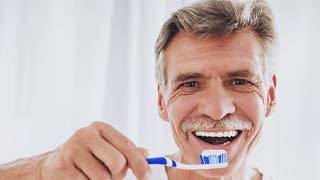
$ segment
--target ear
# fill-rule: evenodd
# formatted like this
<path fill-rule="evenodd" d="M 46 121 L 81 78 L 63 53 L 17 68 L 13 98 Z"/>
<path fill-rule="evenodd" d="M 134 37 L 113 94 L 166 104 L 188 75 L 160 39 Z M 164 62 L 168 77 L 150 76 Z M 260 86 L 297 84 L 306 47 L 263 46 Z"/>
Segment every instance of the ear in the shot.
<path fill-rule="evenodd" d="M 268 91 L 267 102 L 267 108 L 265 116 L 267 117 L 271 115 L 274 110 L 276 102 L 276 91 L 277 83 L 277 79 L 276 75 L 273 75 L 270 84 Z"/>
<path fill-rule="evenodd" d="M 158 86 L 158 113 L 162 120 L 163 119 L 164 121 L 168 121 L 168 115 L 167 110 L 164 99 L 164 94 L 161 89 L 159 85 Z"/>

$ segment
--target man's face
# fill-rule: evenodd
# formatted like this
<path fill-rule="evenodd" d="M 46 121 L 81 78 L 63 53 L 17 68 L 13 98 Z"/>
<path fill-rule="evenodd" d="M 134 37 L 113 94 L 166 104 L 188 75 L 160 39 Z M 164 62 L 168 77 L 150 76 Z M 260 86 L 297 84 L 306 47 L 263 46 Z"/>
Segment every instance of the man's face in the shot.
<path fill-rule="evenodd" d="M 261 133 L 262 125 L 265 118 L 269 113 L 271 108 L 270 103 L 274 98 L 275 76 L 272 83 L 268 83 L 263 79 L 263 75 L 261 61 L 261 46 L 255 35 L 250 31 L 242 31 L 233 34 L 223 39 L 211 39 L 199 40 L 196 36 L 181 32 L 177 34 L 167 47 L 166 52 L 166 61 L 167 87 L 164 91 L 159 90 L 159 111 L 162 118 L 169 121 L 171 125 L 174 138 L 180 150 L 181 160 L 186 163 L 200 163 L 199 156 L 204 149 L 225 149 L 228 155 L 229 163 L 228 168 L 198 171 L 202 176 L 224 176 L 233 174 L 241 170 L 249 153 L 257 142 Z M 227 122 L 227 123 L 217 125 L 217 122 Z"/>

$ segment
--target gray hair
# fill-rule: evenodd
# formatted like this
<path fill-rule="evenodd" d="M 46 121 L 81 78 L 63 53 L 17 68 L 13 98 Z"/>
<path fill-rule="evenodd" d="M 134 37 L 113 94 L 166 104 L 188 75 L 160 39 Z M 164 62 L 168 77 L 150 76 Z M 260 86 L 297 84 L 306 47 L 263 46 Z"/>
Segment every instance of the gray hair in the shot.
<path fill-rule="evenodd" d="M 276 34 L 274 24 L 273 15 L 268 3 L 264 0 L 204 0 L 206 1 L 201 1 L 182 8 L 172 14 L 170 18 L 164 23 L 155 45 L 156 67 L 155 71 L 156 73 L 156 79 L 161 88 L 165 88 L 167 85 L 167 81 L 165 65 L 165 49 L 178 32 L 184 32 L 193 34 L 198 36 L 201 38 L 220 38 L 244 29 L 250 29 L 255 33 L 261 42 L 262 48 L 261 60 L 263 71 L 265 74 L 271 71 L 272 60 L 271 55 L 276 43 Z"/>
<path fill-rule="evenodd" d="M 182 122 L 181 127 L 182 130 L 185 134 L 189 131 L 200 130 L 204 130 L 216 128 L 222 128 L 240 130 L 248 130 L 248 131 L 252 130 L 253 126 L 252 122 L 247 118 L 240 116 L 232 114 L 227 116 L 220 120 L 212 120 L 211 118 L 205 117 L 198 117 L 194 119 L 187 119 Z"/>

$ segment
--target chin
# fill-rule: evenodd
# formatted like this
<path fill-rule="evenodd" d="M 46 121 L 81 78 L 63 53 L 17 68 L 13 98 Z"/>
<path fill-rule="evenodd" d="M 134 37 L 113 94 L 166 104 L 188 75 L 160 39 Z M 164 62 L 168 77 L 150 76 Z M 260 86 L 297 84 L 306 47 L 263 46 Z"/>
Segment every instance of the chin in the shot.
<path fill-rule="evenodd" d="M 234 175 L 238 172 L 239 168 L 238 166 L 232 165 L 228 165 L 228 167 L 219 169 L 203 170 L 196 171 L 201 175 L 201 176 L 209 178 L 218 177 L 216 178 L 221 177 L 230 177 Z"/>
<path fill-rule="evenodd" d="M 241 174 L 245 168 L 247 155 L 247 146 L 248 142 L 246 138 L 249 132 L 237 130 L 237 133 L 235 133 L 234 137 L 224 138 L 208 137 L 202 137 L 193 132 L 189 134 L 189 139 L 190 149 L 196 149 L 193 154 L 193 158 L 189 158 L 193 160 L 193 163 L 197 162 L 197 157 L 203 150 L 210 149 L 217 149 L 217 150 L 221 149 L 226 151 L 228 155 L 228 166 L 224 168 L 205 170 L 198 170 L 197 173 L 203 177 L 208 178 L 234 177 L 237 177 L 237 174 Z M 227 143 L 223 141 L 231 141 Z M 184 152 L 187 154 L 189 151 Z M 222 142 L 218 141 L 221 139 Z M 209 132 L 211 131 L 206 131 Z"/>

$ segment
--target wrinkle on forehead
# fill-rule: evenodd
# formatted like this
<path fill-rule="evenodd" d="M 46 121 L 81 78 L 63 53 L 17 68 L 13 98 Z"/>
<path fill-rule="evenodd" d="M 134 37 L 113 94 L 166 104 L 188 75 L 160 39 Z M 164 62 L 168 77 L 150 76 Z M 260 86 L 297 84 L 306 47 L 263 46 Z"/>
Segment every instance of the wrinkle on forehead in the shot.
<path fill-rule="evenodd" d="M 219 39 L 215 38 L 199 39 L 199 37 L 188 33 L 179 32 L 169 44 L 166 51 L 166 70 L 168 86 L 172 85 L 173 80 L 180 74 L 191 73 L 200 73 L 203 78 L 213 78 L 219 80 L 229 72 L 243 70 L 249 70 L 258 76 L 254 79 L 262 79 L 263 74 L 262 69 L 261 56 L 260 56 L 262 48 L 261 44 L 252 31 L 248 30 L 246 31 L 241 31 Z M 169 104 L 180 96 L 171 91 Z M 261 97 L 261 92 L 257 91 L 257 94 Z"/>
<path fill-rule="evenodd" d="M 229 46 L 229 44 L 227 44 L 223 46 L 217 46 L 214 44 L 205 43 L 207 44 L 199 44 L 188 50 L 188 51 L 192 53 L 188 54 L 181 53 L 179 58 L 181 58 L 185 60 L 193 60 L 202 59 L 206 57 L 212 56 L 217 57 L 222 57 L 226 58 L 231 57 L 240 57 L 253 60 L 257 58 L 256 54 L 252 52 L 253 50 L 249 48 L 241 47 L 236 47 L 236 48 L 241 50 L 235 51 L 235 47 Z"/>
<path fill-rule="evenodd" d="M 193 54 L 191 55 L 197 56 L 201 54 L 205 55 L 206 53 L 213 54 L 225 53 L 226 52 L 233 54 L 247 57 L 251 59 L 256 58 L 252 56 L 260 56 L 261 45 L 255 34 L 249 30 L 237 32 L 223 38 L 213 38 L 199 39 L 198 36 L 182 32 L 179 32 L 168 46 L 166 50 L 166 57 L 170 59 L 172 55 L 177 54 L 184 55 L 183 51 L 184 52 L 191 52 L 187 55 Z M 191 58 L 194 56 L 188 56 Z M 237 49 L 237 51 L 233 50 Z"/>
<path fill-rule="evenodd" d="M 230 60 L 230 64 L 226 64 L 237 68 L 237 66 L 242 69 L 246 67 L 239 67 L 242 66 L 251 66 L 252 70 L 262 70 L 262 64 L 260 53 L 261 55 L 261 45 L 253 32 L 249 30 L 245 31 L 241 31 L 220 39 L 215 38 L 199 39 L 199 37 L 188 33 L 179 32 L 168 46 L 166 51 L 166 64 L 165 66 L 168 82 L 174 78 L 180 70 L 184 71 L 185 70 L 192 72 L 198 67 L 202 73 L 211 71 L 211 67 L 208 67 L 209 64 L 201 63 L 203 59 L 218 62 L 210 65 L 217 66 L 219 62 L 223 61 Z M 221 69 L 220 67 L 215 69 Z M 204 68 L 200 65 L 205 66 Z"/>

